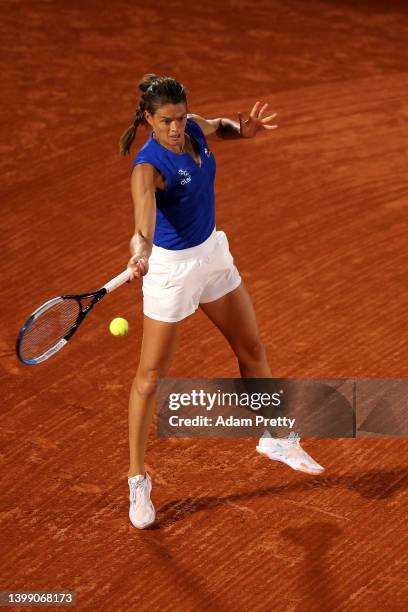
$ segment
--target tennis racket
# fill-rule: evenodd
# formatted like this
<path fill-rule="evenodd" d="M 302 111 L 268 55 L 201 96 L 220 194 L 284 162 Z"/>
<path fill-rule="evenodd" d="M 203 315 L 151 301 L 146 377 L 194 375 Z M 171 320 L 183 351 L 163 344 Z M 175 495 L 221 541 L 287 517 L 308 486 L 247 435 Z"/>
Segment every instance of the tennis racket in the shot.
<path fill-rule="evenodd" d="M 130 279 L 131 269 L 128 268 L 96 291 L 77 295 L 63 295 L 52 299 L 46 302 L 32 313 L 19 332 L 16 345 L 16 352 L 20 361 L 27 365 L 35 365 L 44 361 L 63 348 L 95 305 L 106 295 Z M 82 299 L 93 298 L 87 305 L 82 304 Z"/>

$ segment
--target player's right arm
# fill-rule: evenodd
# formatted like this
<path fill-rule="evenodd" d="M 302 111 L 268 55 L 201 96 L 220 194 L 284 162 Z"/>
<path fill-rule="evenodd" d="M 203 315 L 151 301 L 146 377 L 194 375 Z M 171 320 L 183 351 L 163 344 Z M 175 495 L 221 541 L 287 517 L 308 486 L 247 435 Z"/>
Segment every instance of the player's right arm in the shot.
<path fill-rule="evenodd" d="M 130 251 L 131 255 L 127 267 L 131 269 L 133 273 L 130 279 L 138 278 L 146 274 L 148 270 L 148 260 L 152 250 L 156 219 L 156 204 L 155 193 L 159 177 L 158 171 L 151 164 L 143 163 L 136 166 L 132 172 L 131 181 L 131 193 L 134 206 L 135 231 L 130 241 Z"/>

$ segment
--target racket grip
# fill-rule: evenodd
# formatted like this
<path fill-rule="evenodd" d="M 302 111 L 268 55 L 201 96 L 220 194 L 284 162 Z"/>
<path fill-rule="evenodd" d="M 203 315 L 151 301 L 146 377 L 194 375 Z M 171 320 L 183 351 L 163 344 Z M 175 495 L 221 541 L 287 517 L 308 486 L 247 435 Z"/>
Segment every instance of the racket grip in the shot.
<path fill-rule="evenodd" d="M 114 290 L 129 280 L 130 280 L 130 276 L 132 272 L 130 268 L 127 268 L 127 269 L 115 277 L 107 283 L 103 287 L 106 291 L 108 293 Z"/>

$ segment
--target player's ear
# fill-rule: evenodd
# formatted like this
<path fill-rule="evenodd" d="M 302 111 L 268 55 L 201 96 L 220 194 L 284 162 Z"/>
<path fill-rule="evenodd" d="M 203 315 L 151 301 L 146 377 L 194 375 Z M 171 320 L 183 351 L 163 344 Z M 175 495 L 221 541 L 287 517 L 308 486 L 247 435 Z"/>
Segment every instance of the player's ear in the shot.
<path fill-rule="evenodd" d="M 153 128 L 153 122 L 152 118 L 150 114 L 146 109 L 144 112 L 144 117 L 147 123 Z"/>

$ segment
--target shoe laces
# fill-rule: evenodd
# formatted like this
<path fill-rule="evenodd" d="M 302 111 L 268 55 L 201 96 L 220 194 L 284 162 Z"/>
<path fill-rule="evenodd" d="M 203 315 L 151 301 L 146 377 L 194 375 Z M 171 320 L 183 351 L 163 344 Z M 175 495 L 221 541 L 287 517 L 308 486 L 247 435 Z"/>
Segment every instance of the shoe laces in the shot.
<path fill-rule="evenodd" d="M 297 445 L 297 447 L 300 443 L 300 438 L 299 434 L 295 432 L 291 432 L 288 438 L 286 439 L 288 440 L 290 445 L 293 446 Z"/>
<path fill-rule="evenodd" d="M 285 447 L 286 448 L 291 448 L 295 446 L 299 446 L 300 444 L 300 435 L 295 432 L 291 432 L 288 438 L 279 439 L 278 444 Z"/>
<path fill-rule="evenodd" d="M 303 450 L 300 444 L 300 437 L 296 432 L 291 432 L 288 438 L 280 439 L 277 443 L 277 451 L 287 456 L 294 452 L 298 452 L 298 449 Z"/>
<path fill-rule="evenodd" d="M 136 502 L 136 505 L 139 506 L 141 502 L 143 495 L 147 482 L 147 477 L 145 476 L 141 478 L 139 477 L 134 477 L 129 480 L 129 484 L 131 492 L 131 501 Z"/>

